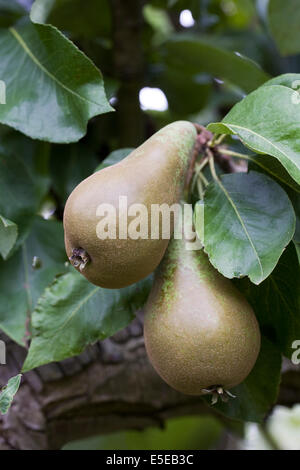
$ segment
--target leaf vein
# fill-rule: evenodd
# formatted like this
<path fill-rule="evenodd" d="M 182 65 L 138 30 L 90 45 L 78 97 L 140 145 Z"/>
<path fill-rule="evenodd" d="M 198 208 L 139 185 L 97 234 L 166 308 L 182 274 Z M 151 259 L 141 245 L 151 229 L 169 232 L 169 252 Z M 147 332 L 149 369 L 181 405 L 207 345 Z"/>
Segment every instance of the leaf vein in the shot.
<path fill-rule="evenodd" d="M 227 198 L 232 206 L 243 229 L 247 237 L 256 257 L 261 271 L 261 274 L 263 277 L 264 273 L 263 268 L 257 251 L 249 233 L 245 224 L 234 202 L 230 196 L 229 192 L 226 189 L 220 180 L 218 178 L 217 182 Z"/>
<path fill-rule="evenodd" d="M 31 51 L 23 39 L 20 35 L 15 29 L 16 28 L 9 28 L 9 29 L 12 34 L 19 43 L 24 50 L 36 65 L 47 75 L 55 82 L 60 86 L 66 90 L 68 92 L 81 100 L 94 105 L 99 106 L 99 104 L 90 100 L 85 97 L 84 97 L 77 93 L 73 90 L 68 87 L 63 83 L 59 80 L 50 72 L 43 66 L 37 58 Z"/>

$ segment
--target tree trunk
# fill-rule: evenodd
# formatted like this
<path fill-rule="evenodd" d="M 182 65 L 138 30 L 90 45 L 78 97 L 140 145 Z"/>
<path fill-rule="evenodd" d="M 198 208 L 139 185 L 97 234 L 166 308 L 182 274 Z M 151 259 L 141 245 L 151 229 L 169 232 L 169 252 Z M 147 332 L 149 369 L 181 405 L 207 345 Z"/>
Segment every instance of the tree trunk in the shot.
<path fill-rule="evenodd" d="M 120 87 L 118 93 L 116 106 L 118 115 L 118 125 L 119 147 L 136 147 L 142 143 L 144 139 L 144 129 L 143 114 L 140 108 L 139 97 L 139 92 L 143 84 L 144 68 L 144 57 L 142 44 L 143 18 L 143 8 L 144 0 L 110 0 L 113 23 L 113 54 L 115 73 L 115 77 L 120 81 Z"/>

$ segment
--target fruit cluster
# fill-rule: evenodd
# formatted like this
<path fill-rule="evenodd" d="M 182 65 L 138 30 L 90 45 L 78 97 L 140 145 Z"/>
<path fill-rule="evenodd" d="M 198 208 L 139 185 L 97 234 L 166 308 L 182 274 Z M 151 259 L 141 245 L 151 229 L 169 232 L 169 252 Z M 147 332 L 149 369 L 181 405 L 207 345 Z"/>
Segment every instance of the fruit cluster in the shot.
<path fill-rule="evenodd" d="M 187 250 L 184 229 L 182 239 L 171 238 L 174 231 L 174 220 L 171 221 L 170 239 L 162 237 L 134 238 L 120 236 L 120 226 L 123 215 L 130 224 L 127 212 L 123 214 L 119 204 L 120 197 L 126 196 L 128 205 L 142 205 L 150 211 L 152 204 L 171 206 L 183 200 L 186 177 L 197 138 L 197 126 L 185 121 L 178 121 L 163 128 L 118 164 L 102 169 L 81 182 L 70 195 L 65 207 L 64 222 L 66 251 L 71 262 L 88 280 L 98 286 L 115 289 L 124 287 L 137 282 L 156 270 L 153 287 L 145 308 L 145 321 L 144 332 L 146 348 L 150 361 L 160 376 L 171 386 L 182 393 L 195 395 L 212 394 L 214 402 L 219 395 L 224 401 L 231 395 L 227 390 L 242 382 L 253 368 L 260 350 L 260 333 L 257 320 L 249 304 L 230 282 L 214 269 L 203 250 Z M 115 220 L 114 237 L 99 237 L 97 231 L 100 213 L 98 208 L 104 206 L 116 209 L 118 216 Z"/>

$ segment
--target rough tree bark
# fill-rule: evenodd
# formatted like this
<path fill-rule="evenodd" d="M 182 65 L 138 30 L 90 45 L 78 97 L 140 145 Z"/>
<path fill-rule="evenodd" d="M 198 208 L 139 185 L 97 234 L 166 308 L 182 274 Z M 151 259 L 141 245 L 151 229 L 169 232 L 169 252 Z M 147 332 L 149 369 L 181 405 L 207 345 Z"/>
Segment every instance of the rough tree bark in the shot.
<path fill-rule="evenodd" d="M 113 337 L 91 347 L 78 357 L 41 367 L 24 375 L 21 387 L 8 414 L 0 418 L 0 449 L 58 449 L 65 443 L 75 439 L 122 429 L 142 429 L 148 426 L 161 426 L 167 417 L 204 411 L 204 405 L 196 398 L 191 398 L 177 393 L 164 384 L 151 367 L 147 359 L 143 342 L 141 317 L 139 316 L 130 326 Z M 7 345 L 7 366 L 1 366 L 1 382 L 6 382 L 9 377 L 19 372 L 25 356 L 25 350 L 5 338 Z"/>
<path fill-rule="evenodd" d="M 213 408 L 208 407 L 197 397 L 189 397 L 176 392 L 166 385 L 155 372 L 147 359 L 142 336 L 142 313 L 129 327 L 111 338 L 90 347 L 80 356 L 38 368 L 25 374 L 19 391 L 8 414 L 0 417 L 0 450 L 59 449 L 66 443 L 76 439 L 128 429 L 143 429 L 150 426 L 162 427 L 165 419 L 176 416 L 215 413 Z M 300 367 L 291 367 L 288 363 L 284 365 L 281 389 L 278 403 L 289 406 L 299 401 L 300 391 Z M 7 365 L 0 365 L 0 382 L 4 383 L 12 376 L 19 372 L 26 353 L 24 349 L 2 336 L 7 344 Z"/>

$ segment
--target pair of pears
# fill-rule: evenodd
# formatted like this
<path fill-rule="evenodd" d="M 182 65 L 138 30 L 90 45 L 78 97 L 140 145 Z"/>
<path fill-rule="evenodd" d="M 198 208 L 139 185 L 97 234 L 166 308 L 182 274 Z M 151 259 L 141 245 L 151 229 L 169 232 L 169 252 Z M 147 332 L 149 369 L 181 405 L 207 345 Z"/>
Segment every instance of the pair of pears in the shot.
<path fill-rule="evenodd" d="M 171 386 L 182 393 L 196 395 L 220 393 L 242 382 L 254 367 L 260 348 L 260 333 L 256 318 L 249 304 L 230 282 L 213 268 L 203 250 L 187 250 L 184 236 L 181 240 L 172 238 L 175 220 L 171 221 L 171 240 L 162 237 L 133 239 L 118 236 L 121 212 L 128 209 L 120 208 L 120 197 L 127 196 L 127 207 L 136 203 L 145 205 L 149 215 L 148 226 L 151 227 L 151 206 L 155 204 L 171 206 L 181 200 L 187 172 L 197 137 L 197 132 L 194 124 L 184 121 L 178 121 L 163 128 L 119 163 L 101 170 L 81 182 L 71 194 L 66 204 L 64 215 L 65 243 L 68 256 L 72 264 L 93 284 L 107 288 L 121 288 L 136 282 L 152 273 L 157 267 L 153 287 L 146 305 L 144 332 L 146 348 L 150 361 L 160 376 Z M 115 209 L 117 216 L 114 220 L 116 238 L 99 238 L 97 231 L 100 204 L 108 204 Z M 128 224 L 134 219 L 132 215 L 128 220 Z"/>

